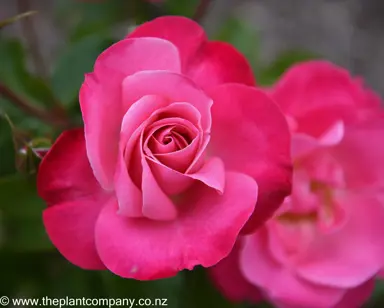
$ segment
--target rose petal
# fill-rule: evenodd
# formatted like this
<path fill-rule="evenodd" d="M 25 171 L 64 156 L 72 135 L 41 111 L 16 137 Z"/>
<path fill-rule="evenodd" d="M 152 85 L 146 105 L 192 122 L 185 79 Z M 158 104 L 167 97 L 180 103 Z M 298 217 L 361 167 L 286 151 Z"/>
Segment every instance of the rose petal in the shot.
<path fill-rule="evenodd" d="M 101 209 L 110 196 L 103 191 L 94 177 L 86 155 L 84 135 L 83 129 L 76 129 L 62 133 L 40 164 L 37 182 L 39 195 L 51 206 L 43 212 L 43 221 L 49 238 L 66 259 L 79 267 L 87 269 L 105 269 L 104 265 L 100 260 L 95 248 L 94 237 L 95 223 Z"/>
<path fill-rule="evenodd" d="M 363 283 L 375 275 L 381 269 L 384 252 L 384 247 L 382 244 L 382 235 L 384 232 L 384 209 L 380 203 L 372 196 L 356 195 L 342 197 L 336 197 L 336 201 L 344 205 L 342 206 L 347 212 L 348 220 L 343 227 L 331 234 L 318 235 L 314 239 L 306 253 L 297 265 L 297 273 L 302 277 L 315 283 L 336 287 L 349 288 L 355 287 Z M 360 247 L 364 247 L 363 251 Z"/>
<path fill-rule="evenodd" d="M 204 132 L 210 131 L 211 123 L 211 116 L 210 111 L 212 104 L 212 100 L 190 80 L 183 76 L 175 73 L 163 71 L 142 71 L 126 78 L 123 82 L 123 100 L 125 106 L 129 106 L 136 101 L 145 95 L 156 95 L 164 97 L 173 102 L 187 102 L 195 107 L 201 115 L 201 122 Z"/>
<path fill-rule="evenodd" d="M 113 189 L 113 179 L 117 158 L 120 124 L 125 112 L 129 107 L 126 103 L 123 109 L 121 102 L 121 83 L 124 77 L 139 71 L 149 69 L 180 72 L 180 65 L 177 49 L 169 42 L 160 39 L 144 38 L 140 39 L 131 39 L 120 41 L 109 48 L 100 55 L 96 61 L 94 73 L 85 75 L 85 80 L 80 90 L 80 104 L 85 126 L 87 153 L 96 178 L 105 189 Z"/>
<path fill-rule="evenodd" d="M 167 166 L 162 164 L 158 161 L 153 159 L 148 159 L 148 163 L 151 169 L 153 174 L 162 190 L 166 194 L 170 196 L 179 194 L 186 190 L 190 186 L 193 184 L 194 180 L 184 174 L 172 169 Z"/>
<path fill-rule="evenodd" d="M 140 190 L 141 184 L 141 180 L 137 183 L 134 182 L 134 178 L 128 172 L 128 168 L 129 164 L 134 165 L 139 175 L 135 175 L 141 179 L 142 168 L 141 170 L 141 149 L 135 150 L 135 146 L 139 141 L 140 134 L 146 122 L 155 111 L 159 110 L 163 107 L 168 105 L 169 101 L 162 97 L 153 95 L 145 95 L 131 106 L 125 115 L 122 122 L 121 127 L 119 149 L 118 159 L 115 176 L 115 190 L 119 205 L 119 213 L 126 216 L 133 217 L 142 217 L 142 194 Z"/>
<path fill-rule="evenodd" d="M 230 254 L 213 267 L 209 268 L 209 274 L 214 283 L 221 292 L 223 294 L 231 301 L 236 302 L 240 302 L 249 301 L 256 304 L 262 300 L 262 296 L 258 288 L 247 281 L 242 274 L 239 268 L 239 257 L 241 246 L 239 242 L 238 242 Z"/>
<path fill-rule="evenodd" d="M 347 183 L 351 189 L 358 189 L 374 187 L 379 187 L 383 188 L 384 160 L 384 144 L 383 140 L 384 132 L 384 119 L 383 118 L 373 119 L 369 122 L 353 126 L 349 126 L 342 141 L 338 147 L 334 148 L 332 153 L 343 168 Z"/>
<path fill-rule="evenodd" d="M 171 199 L 163 192 L 154 176 L 153 175 L 146 158 L 142 154 L 142 166 L 143 170 L 142 181 L 143 207 L 142 210 L 145 217 L 156 220 L 173 220 L 177 217 L 178 213 L 176 207 L 173 203 Z"/>
<path fill-rule="evenodd" d="M 168 222 L 156 222 L 144 219 L 130 219 L 116 215 L 117 204 L 111 204 L 103 210 L 97 224 L 96 231 L 96 238 L 99 255 L 109 270 L 123 277 L 143 280 L 163 278 L 172 276 L 182 269 L 191 269 L 196 265 L 200 264 L 206 267 L 212 266 L 229 254 L 236 240 L 238 233 L 252 212 L 257 198 L 257 186 L 253 179 L 245 175 L 230 172 L 226 176 L 226 188 L 222 196 L 215 191 L 201 183 L 190 189 L 192 194 L 183 200 L 178 219 Z"/>
<path fill-rule="evenodd" d="M 363 305 L 370 297 L 373 292 L 375 285 L 375 281 L 376 280 L 372 279 L 355 288 L 348 290 L 342 299 L 334 308 L 340 308 L 363 307 Z"/>
<path fill-rule="evenodd" d="M 232 46 L 223 42 L 208 42 L 203 29 L 199 24 L 188 18 L 177 16 L 167 16 L 157 18 L 141 25 L 128 35 L 129 38 L 142 37 L 157 37 L 165 39 L 173 43 L 179 49 L 182 66 L 182 72 L 193 79 L 202 88 L 207 89 L 225 83 L 241 83 L 253 86 L 255 82 L 252 69 L 244 56 L 240 53 Z"/>
<path fill-rule="evenodd" d="M 374 115 L 380 108 L 380 101 L 371 91 L 364 88 L 360 81 L 351 77 L 348 71 L 342 68 L 338 67 L 327 61 L 320 60 L 318 61 L 309 61 L 297 64 L 293 66 L 283 75 L 270 92 L 274 99 L 282 109 L 284 113 L 295 118 L 298 125 L 298 131 L 306 133 L 316 137 L 322 134 L 330 126 L 340 120 L 348 124 L 354 123 L 358 120 Z"/>
<path fill-rule="evenodd" d="M 259 185 L 259 197 L 255 212 L 244 230 L 251 231 L 265 221 L 277 208 L 286 196 L 290 193 L 291 187 L 292 168 L 290 154 L 290 135 L 285 117 L 281 113 L 276 105 L 269 99 L 267 95 L 254 88 L 236 84 L 228 84 L 216 88 L 211 93 L 214 103 L 212 110 L 212 118 L 213 124 L 211 138 L 208 151 L 222 159 L 227 169 L 243 172 L 253 177 Z"/>
<path fill-rule="evenodd" d="M 112 45 L 98 56 L 95 64 L 94 71 L 97 76 L 103 76 L 105 68 L 122 73 L 123 76 L 128 76 L 140 71 L 147 70 L 166 70 L 176 72 L 181 72 L 181 66 L 178 49 L 170 41 L 159 38 L 147 37 L 146 38 L 124 39 Z"/>
<path fill-rule="evenodd" d="M 292 137 L 292 150 L 291 154 L 293 159 L 296 159 L 311 153 L 313 151 L 323 147 L 329 147 L 334 146 L 340 143 L 344 136 L 344 122 L 339 121 L 334 124 L 321 136 L 317 138 L 304 133 L 294 133 Z"/>
<path fill-rule="evenodd" d="M 345 292 L 341 289 L 331 288 L 319 285 L 315 285 L 299 278 L 295 274 L 293 270 L 278 263 L 270 256 L 267 248 L 267 236 L 266 229 L 259 229 L 258 232 L 245 238 L 245 244 L 240 257 L 240 267 L 244 276 L 249 282 L 262 288 L 272 300 L 297 307 L 306 307 L 327 308 L 331 307 L 341 299 Z"/>

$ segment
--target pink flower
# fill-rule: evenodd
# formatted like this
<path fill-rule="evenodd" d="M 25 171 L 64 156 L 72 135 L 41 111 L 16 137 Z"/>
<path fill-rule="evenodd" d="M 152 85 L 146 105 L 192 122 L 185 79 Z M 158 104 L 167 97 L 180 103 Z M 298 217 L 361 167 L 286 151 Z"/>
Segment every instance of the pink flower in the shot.
<path fill-rule="evenodd" d="M 143 280 L 169 277 L 184 269 L 192 269 L 195 265 L 212 266 L 229 254 L 240 231 L 253 213 L 249 228 L 257 227 L 275 210 L 290 190 L 291 165 L 289 131 L 283 115 L 267 95 L 255 88 L 253 74 L 245 58 L 230 45 L 220 42 L 209 42 L 200 26 L 186 17 L 163 17 L 141 25 L 125 39 L 110 47 L 97 58 L 93 73 L 87 74 L 80 92 L 80 102 L 85 128 L 63 132 L 41 164 L 38 177 L 39 194 L 49 204 L 43 215 L 44 224 L 51 241 L 66 258 L 77 266 L 87 269 L 107 269 L 121 276 Z"/>
<path fill-rule="evenodd" d="M 258 290 L 278 307 L 291 308 L 344 308 L 359 307 L 370 295 L 374 284 L 373 279 L 384 263 L 384 243 L 382 239 L 384 232 L 384 207 L 382 198 L 384 170 L 384 118 L 379 99 L 370 91 L 364 88 L 360 80 L 350 77 L 348 72 L 327 62 L 315 61 L 298 64 L 289 69 L 269 92 L 285 113 L 292 131 L 292 152 L 294 164 L 293 191 L 272 219 L 254 233 L 245 237 L 232 254 L 212 269 L 212 276 L 219 288 L 231 298 L 237 300 L 250 299 Z M 221 277 L 237 271 L 238 279 L 236 284 Z M 237 298 L 232 296 L 236 288 Z"/>

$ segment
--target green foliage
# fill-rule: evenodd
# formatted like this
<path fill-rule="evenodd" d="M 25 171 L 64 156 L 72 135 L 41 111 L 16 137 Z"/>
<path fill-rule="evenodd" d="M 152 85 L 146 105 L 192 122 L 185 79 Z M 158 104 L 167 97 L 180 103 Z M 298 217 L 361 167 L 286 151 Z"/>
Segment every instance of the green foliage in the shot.
<path fill-rule="evenodd" d="M 190 17 L 192 17 L 200 1 L 196 0 L 167 0 L 169 1 L 165 1 L 164 5 L 168 15 L 180 15 Z"/>
<path fill-rule="evenodd" d="M 26 55 L 21 42 L 15 39 L 8 39 L 2 38 L 0 41 L 0 59 L 8 59 L 5 61 L 1 61 L 0 70 L 0 80 L 18 94 L 27 99 L 34 104 L 49 107 L 53 96 L 52 92 L 48 86 L 43 80 L 43 79 L 29 72 L 26 65 Z"/>
<path fill-rule="evenodd" d="M 0 209 L 2 217 L 2 227 L 6 230 L 3 230 L 4 235 L 2 244 L 0 246 L 1 249 L 9 250 L 19 252 L 28 252 L 39 251 L 48 249 L 52 249 L 52 244 L 49 242 L 42 223 L 41 214 L 44 207 L 43 201 L 38 197 L 36 189 L 35 179 L 30 177 L 25 177 L 21 175 L 12 175 L 7 177 L 0 179 L 0 192 L 1 200 Z"/>
<path fill-rule="evenodd" d="M 15 153 L 15 149 L 12 135 L 12 131 L 11 127 L 5 117 L 5 115 L 0 113 L 0 177 L 6 175 L 13 174 L 16 170 Z"/>
<path fill-rule="evenodd" d="M 78 101 L 77 99 L 79 90 L 84 79 L 84 74 L 93 70 L 93 65 L 98 55 L 110 45 L 111 41 L 107 38 L 96 35 L 92 35 L 86 37 L 79 41 L 68 45 L 62 53 L 59 58 L 54 69 L 52 77 L 52 87 L 55 94 L 63 104 L 65 104 L 68 108 L 72 103 L 72 105 Z"/>

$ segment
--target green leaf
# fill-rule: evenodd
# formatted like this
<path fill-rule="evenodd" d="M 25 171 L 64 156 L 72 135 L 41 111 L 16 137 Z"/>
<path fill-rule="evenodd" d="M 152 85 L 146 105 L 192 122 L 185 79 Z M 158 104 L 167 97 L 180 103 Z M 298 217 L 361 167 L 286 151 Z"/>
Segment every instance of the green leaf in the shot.
<path fill-rule="evenodd" d="M 164 5 L 168 15 L 180 15 L 188 17 L 192 17 L 193 16 L 198 5 L 200 1 L 201 0 L 169 0 L 164 3 Z"/>
<path fill-rule="evenodd" d="M 253 28 L 249 26 L 244 22 L 234 18 L 230 18 L 224 25 L 217 35 L 212 38 L 216 40 L 228 42 L 238 49 L 248 60 L 251 65 L 255 70 L 258 64 L 259 53 L 258 55 L 259 47 L 259 40 L 257 32 Z"/>
<path fill-rule="evenodd" d="M 6 175 L 12 174 L 16 171 L 15 154 L 15 149 L 13 140 L 12 129 L 5 117 L 1 113 L 0 109 L 0 177 Z"/>
<path fill-rule="evenodd" d="M 77 102 L 77 98 L 79 90 L 84 79 L 84 74 L 93 70 L 93 66 L 97 56 L 111 44 L 110 40 L 98 35 L 93 35 L 85 38 L 78 42 L 68 45 L 57 62 L 52 77 L 52 87 L 54 92 L 62 103 L 68 106 Z"/>
<path fill-rule="evenodd" d="M 303 61 L 311 60 L 321 58 L 317 55 L 306 51 L 296 50 L 289 50 L 291 51 L 286 51 L 280 54 L 277 58 L 272 64 L 265 68 L 261 70 L 261 72 L 257 75 L 258 85 L 270 85 L 274 83 L 290 66 L 296 63 Z"/>
<path fill-rule="evenodd" d="M 32 177 L 26 177 L 19 175 L 13 175 L 6 178 L 0 179 L 0 197 L 1 195 L 0 211 L 2 215 L 2 221 L 5 227 L 4 234 L 5 240 L 1 246 L 2 249 L 6 250 L 24 252 L 29 252 L 52 249 L 52 245 L 48 239 L 42 221 L 42 212 L 45 207 L 44 203 L 37 194 L 35 179 Z"/>
<path fill-rule="evenodd" d="M 41 105 L 50 106 L 53 98 L 53 95 L 47 84 L 40 78 L 32 74 L 27 70 L 26 63 L 26 56 L 23 47 L 20 42 L 14 39 L 6 39 L 2 38 L 0 41 L 0 59 L 3 59 L 0 66 L 0 80 L 15 92 L 34 104 Z"/>

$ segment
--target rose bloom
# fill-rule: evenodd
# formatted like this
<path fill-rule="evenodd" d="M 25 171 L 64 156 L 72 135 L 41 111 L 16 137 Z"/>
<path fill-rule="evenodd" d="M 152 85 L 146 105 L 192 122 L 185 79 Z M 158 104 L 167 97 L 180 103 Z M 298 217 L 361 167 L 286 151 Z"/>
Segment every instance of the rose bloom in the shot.
<path fill-rule="evenodd" d="M 382 239 L 384 232 L 384 208 L 382 196 L 384 180 L 384 118 L 378 97 L 363 86 L 361 80 L 351 77 L 347 71 L 324 61 L 312 61 L 292 66 L 269 92 L 285 113 L 292 133 L 292 153 L 294 164 L 293 190 L 291 195 L 285 199 L 283 205 L 267 223 L 253 234 L 244 237 L 230 256 L 213 268 L 211 274 L 218 287 L 233 301 L 256 301 L 261 298 L 259 292 L 278 307 L 291 308 L 344 308 L 359 307 L 370 295 L 374 284 L 373 279 L 383 265 L 384 257 L 384 243 Z"/>
<path fill-rule="evenodd" d="M 260 226 L 274 211 L 290 192 L 292 171 L 290 152 L 290 134 L 284 116 L 267 95 L 253 87 L 255 83 L 251 68 L 244 57 L 230 45 L 222 42 L 209 42 L 202 28 L 191 20 L 181 17 L 162 17 L 139 26 L 125 39 L 111 46 L 98 57 L 92 73 L 86 75 L 80 91 L 80 104 L 85 128 L 66 131 L 60 136 L 41 163 L 38 176 L 38 191 L 49 207 L 43 212 L 43 220 L 50 239 L 65 258 L 83 269 L 108 269 L 119 276 L 143 280 L 169 277 L 184 269 L 192 269 L 195 265 L 212 266 L 229 254 L 240 231 L 246 232 Z"/>

